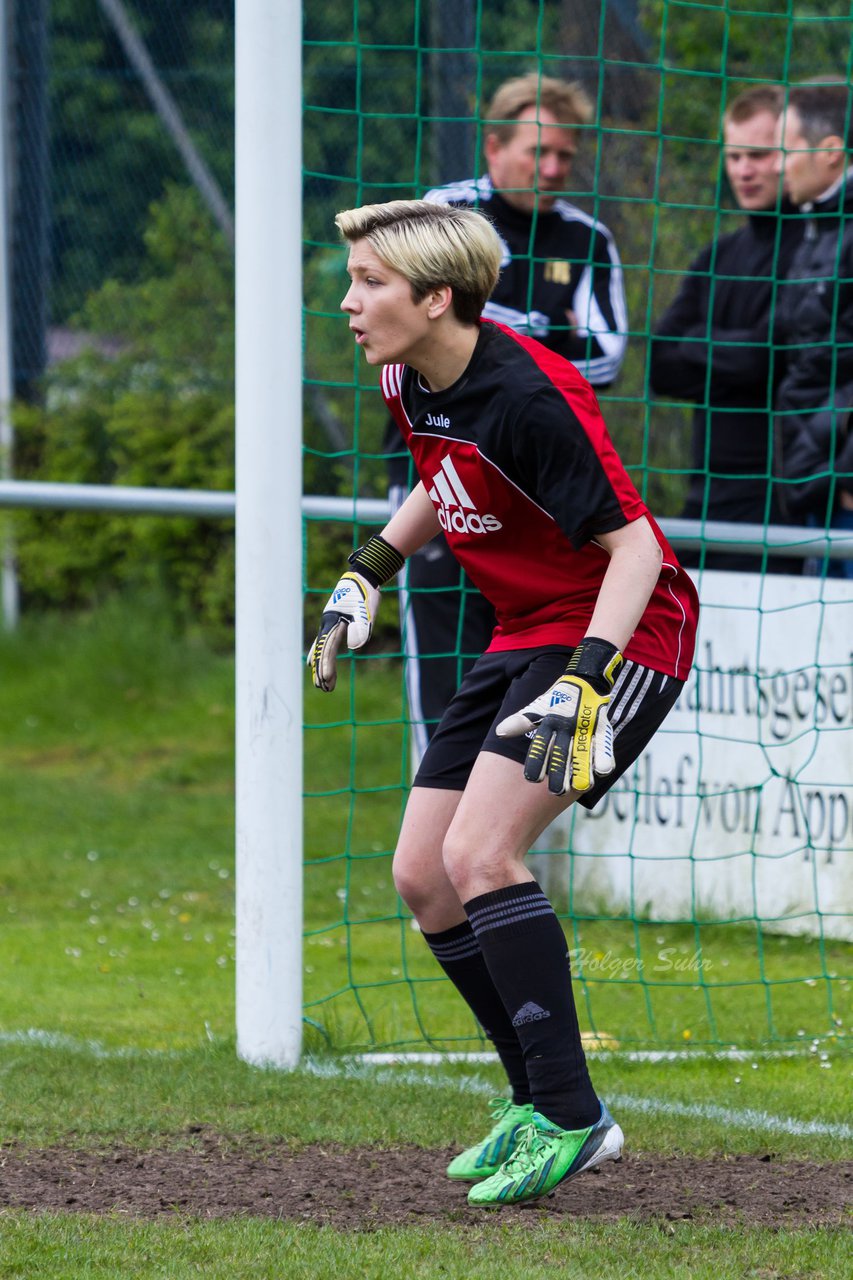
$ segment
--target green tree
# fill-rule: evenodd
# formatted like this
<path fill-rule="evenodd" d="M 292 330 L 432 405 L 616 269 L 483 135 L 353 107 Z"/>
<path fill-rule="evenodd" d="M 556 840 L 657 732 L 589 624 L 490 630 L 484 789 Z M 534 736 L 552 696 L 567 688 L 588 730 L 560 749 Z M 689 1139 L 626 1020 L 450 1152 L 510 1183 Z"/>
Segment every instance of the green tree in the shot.
<path fill-rule="evenodd" d="M 56 367 L 49 377 L 44 408 L 23 408 L 17 413 L 16 473 L 19 477 L 62 481 L 223 490 L 233 489 L 234 390 L 233 385 L 234 294 L 232 256 L 193 190 L 172 185 L 152 208 L 143 241 L 147 256 L 140 281 L 130 284 L 110 279 L 89 298 L 78 319 L 86 331 L 99 336 L 85 353 Z M 178 618 L 198 618 L 217 635 L 227 636 L 233 616 L 233 525 L 228 521 L 32 511 L 16 517 L 16 535 L 25 600 L 34 606 L 88 606 L 120 586 L 157 586 L 165 591 Z"/>
<path fill-rule="evenodd" d="M 50 8 L 49 60 L 52 275 L 52 318 L 63 323 L 106 278 L 132 280 L 145 258 L 142 236 L 151 202 L 161 197 L 165 183 L 187 180 L 181 159 L 96 0 L 52 0 Z M 128 12 L 162 78 L 177 103 L 196 145 L 227 195 L 233 195 L 233 0 L 149 0 L 128 4 Z"/>

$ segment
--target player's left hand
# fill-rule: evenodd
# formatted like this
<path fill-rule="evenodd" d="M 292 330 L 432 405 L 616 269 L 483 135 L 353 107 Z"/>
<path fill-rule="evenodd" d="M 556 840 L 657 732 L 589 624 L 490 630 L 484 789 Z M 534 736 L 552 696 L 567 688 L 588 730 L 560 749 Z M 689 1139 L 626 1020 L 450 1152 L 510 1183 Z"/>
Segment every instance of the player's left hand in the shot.
<path fill-rule="evenodd" d="M 348 648 L 356 650 L 362 648 L 370 639 L 381 593 L 358 572 L 347 571 L 339 580 L 323 611 L 317 636 L 311 646 L 307 658 L 315 687 L 326 692 L 334 691 L 337 676 L 336 659 L 346 634 Z"/>
<path fill-rule="evenodd" d="M 361 649 L 370 639 L 380 599 L 380 588 L 389 582 L 404 567 L 404 556 L 381 535 L 374 535 L 362 546 L 352 552 L 348 558 L 351 569 L 343 573 L 327 603 L 321 618 L 320 628 L 307 656 L 307 664 L 311 669 L 314 687 L 327 692 L 334 691 L 337 676 L 336 659 L 345 634 L 349 649 Z"/>
<path fill-rule="evenodd" d="M 582 793 L 591 789 L 597 776 L 607 776 L 615 767 L 612 730 L 607 713 L 607 707 L 615 678 L 623 661 L 621 653 L 609 642 L 587 637 L 575 649 L 564 674 L 545 692 L 521 710 L 501 721 L 495 731 L 500 738 L 533 733 L 524 768 L 525 779 L 539 783 L 547 774 L 549 791 L 557 796 L 572 790 Z"/>

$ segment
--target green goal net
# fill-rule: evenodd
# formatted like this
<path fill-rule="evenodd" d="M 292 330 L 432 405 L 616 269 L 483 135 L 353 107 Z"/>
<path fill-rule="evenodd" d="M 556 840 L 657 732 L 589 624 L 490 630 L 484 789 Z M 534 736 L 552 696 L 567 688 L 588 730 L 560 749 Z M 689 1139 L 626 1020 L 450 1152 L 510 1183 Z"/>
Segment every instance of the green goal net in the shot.
<path fill-rule="evenodd" d="M 338 499 L 336 514 L 305 519 L 306 639 L 347 552 L 375 528 L 354 501 L 386 499 L 385 417 L 376 376 L 354 350 L 338 305 L 345 290 L 344 253 L 335 237 L 334 213 L 361 203 L 418 196 L 436 185 L 483 172 L 481 112 L 502 79 L 533 69 L 584 85 L 595 117 L 582 131 L 568 199 L 611 229 L 620 253 L 627 301 L 627 353 L 619 375 L 598 399 L 637 489 L 663 522 L 681 514 L 691 475 L 691 418 L 713 393 L 710 382 L 697 401 L 655 395 L 649 381 L 649 339 L 697 253 L 744 223 L 725 181 L 721 144 L 722 116 L 733 96 L 755 85 L 790 85 L 819 75 L 849 81 L 853 23 L 848 5 L 832 0 L 812 7 L 770 0 L 694 4 L 681 0 L 413 0 L 337 0 L 306 7 L 304 57 L 306 492 Z M 645 1047 L 788 1046 L 845 1035 L 849 1008 L 853 823 L 853 583 L 820 562 L 775 573 L 767 522 L 757 534 L 750 568 L 709 569 L 702 541 L 695 573 L 703 611 L 696 665 L 677 707 L 648 750 L 592 815 L 574 811 L 544 836 L 532 865 L 567 929 L 580 1017 L 591 1045 Z M 407 700 L 404 664 L 408 641 L 393 591 L 386 591 L 377 635 L 368 653 L 345 663 L 331 698 L 306 689 L 305 1009 L 309 1045 L 351 1049 L 487 1048 L 394 892 L 389 866 L 413 768 L 413 709 Z"/>

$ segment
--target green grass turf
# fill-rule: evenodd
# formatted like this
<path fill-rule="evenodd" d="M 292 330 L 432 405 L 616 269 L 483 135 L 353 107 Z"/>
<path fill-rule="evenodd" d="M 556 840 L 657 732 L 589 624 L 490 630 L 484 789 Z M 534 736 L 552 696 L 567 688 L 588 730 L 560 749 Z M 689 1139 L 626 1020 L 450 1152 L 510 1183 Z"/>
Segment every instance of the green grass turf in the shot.
<path fill-rule="evenodd" d="M 438 1047 L 477 1048 L 475 1029 L 419 939 L 392 889 L 390 865 L 409 774 L 405 729 L 401 721 L 400 669 L 380 658 L 344 664 L 340 685 L 331 698 L 306 690 L 306 932 L 306 1008 L 332 1045 L 386 1044 L 415 1047 L 426 1039 Z M 699 920 L 693 924 L 664 924 L 613 918 L 604 905 L 579 903 L 565 929 L 575 957 L 576 992 L 582 1025 L 631 1046 L 794 1043 L 814 1036 L 829 1040 L 844 1035 L 851 1018 L 849 944 L 770 934 L 759 923 L 733 926 Z"/>
<path fill-rule="evenodd" d="M 496 1066 L 378 1068 L 351 1074 L 332 1050 L 399 1041 L 481 1048 L 467 1014 L 437 971 L 390 890 L 389 863 L 408 773 L 398 668 L 383 659 L 346 667 L 335 698 L 305 693 L 309 724 L 306 740 L 306 779 L 312 794 L 306 802 L 306 1045 L 327 1057 L 292 1074 L 252 1068 L 237 1060 L 233 1038 L 233 662 L 191 639 L 176 639 L 158 623 L 156 605 L 123 603 L 82 619 L 25 619 L 17 636 L 0 638 L 0 1056 L 5 1139 L 30 1144 L 192 1143 L 194 1126 L 302 1143 L 447 1145 L 480 1137 L 485 1100 L 502 1085 Z M 632 1062 L 617 1054 L 593 1060 L 593 1077 L 604 1096 L 619 1100 L 618 1113 L 633 1151 L 703 1154 L 763 1152 L 824 1160 L 844 1153 L 833 1134 L 783 1131 L 785 1121 L 837 1123 L 846 1119 L 850 1067 L 843 1054 L 848 985 L 840 949 L 701 924 L 702 975 L 656 973 L 661 954 L 696 956 L 695 929 L 580 918 L 568 938 L 582 953 L 577 987 L 582 1021 L 624 1041 L 696 1045 L 716 1039 L 758 1045 L 790 1038 L 805 1049 L 799 1057 L 735 1062 L 698 1057 L 673 1063 Z M 133 1223 L 122 1219 L 4 1213 L 0 1219 L 0 1274 L 26 1277 L 464 1275 L 627 1274 L 682 1276 L 843 1275 L 842 1236 L 834 1232 L 719 1231 L 702 1224 L 525 1224 L 454 1230 L 386 1229 L 362 1235 L 258 1221 Z M 352 712 L 371 724 L 353 734 Z M 737 1124 L 715 1119 L 721 1105 Z"/>
<path fill-rule="evenodd" d="M 185 1220 L 134 1223 L 119 1219 L 15 1214 L 0 1214 L 0 1275 L 58 1280 L 136 1280 L 140 1277 L 176 1280 L 202 1275 L 211 1280 L 251 1277 L 255 1280 L 337 1280 L 341 1277 L 377 1280 L 400 1276 L 448 1280 L 493 1280 L 497 1276 L 550 1280 L 555 1274 L 621 1280 L 630 1275 L 672 1280 L 772 1280 L 776 1277 L 845 1277 L 850 1239 L 844 1231 L 737 1231 L 683 1222 L 640 1225 L 627 1222 L 612 1224 L 526 1222 L 511 1225 L 491 1224 L 440 1230 L 387 1228 L 360 1233 L 250 1219 L 220 1222 Z"/>
<path fill-rule="evenodd" d="M 40 1028 L 116 1045 L 175 1049 L 232 1033 L 233 1012 L 233 661 L 158 625 L 156 602 L 114 604 L 87 618 L 25 619 L 18 635 L 0 640 L 0 909 L 0 1030 Z M 382 658 L 343 664 L 340 687 L 331 698 L 306 689 L 306 906 L 305 983 L 309 1049 L 382 1045 L 483 1047 L 473 1022 L 436 966 L 392 890 L 390 860 L 409 773 L 399 667 Z M 626 1045 L 762 1044 L 819 1040 L 823 1049 L 845 1035 L 849 1014 L 849 947 L 770 935 L 756 927 L 656 924 L 611 919 L 592 911 L 565 924 L 575 955 L 576 989 L 582 1024 Z"/>
<path fill-rule="evenodd" d="M 497 1065 L 452 1064 L 440 1067 L 365 1067 L 326 1057 L 292 1073 L 261 1069 L 239 1062 L 231 1040 L 173 1053 L 112 1051 L 56 1041 L 38 1044 L 23 1037 L 0 1046 L 4 1136 L 40 1147 L 64 1142 L 92 1146 L 127 1141 L 141 1145 L 192 1142 L 192 1130 L 202 1126 L 233 1135 L 261 1135 L 293 1145 L 332 1141 L 345 1145 L 401 1146 L 409 1142 L 426 1148 L 472 1142 L 482 1135 L 488 1097 L 501 1092 L 502 1080 Z M 612 1102 L 633 1152 L 710 1156 L 724 1153 L 771 1154 L 796 1158 L 836 1159 L 845 1154 L 844 1144 L 834 1134 L 809 1131 L 811 1121 L 834 1127 L 848 1120 L 849 1063 L 835 1050 L 824 1063 L 815 1057 L 738 1063 L 704 1059 L 671 1063 L 625 1062 L 617 1055 L 590 1059 L 596 1088 Z M 784 1130 L 790 1121 L 801 1123 L 802 1132 Z M 719 1107 L 731 1117 L 721 1122 Z"/>
<path fill-rule="evenodd" d="M 0 1028 L 36 1027 L 119 1043 L 162 1046 L 198 1041 L 207 1024 L 224 1034 L 233 1023 L 233 663 L 190 641 L 177 642 L 157 624 L 154 609 L 113 607 L 90 619 L 25 621 L 19 634 L 0 643 L 0 919 Z"/>
<path fill-rule="evenodd" d="M 198 1045 L 201 1036 L 231 1034 L 233 1012 L 233 662 L 157 625 L 156 605 L 113 605 L 88 619 L 25 619 L 19 635 L 0 639 L 0 922 L 0 1029 L 45 1028 L 111 1044 L 158 1048 Z M 409 774 L 399 666 L 382 659 L 343 664 L 341 686 L 331 698 L 306 689 L 305 990 L 309 1048 L 372 1045 L 482 1047 L 475 1026 L 423 945 L 392 889 L 390 861 Z M 611 919 L 601 910 L 567 921 L 582 1025 L 629 1045 L 761 1044 L 843 1036 L 849 1019 L 849 947 L 770 935 L 754 926 L 666 925 Z"/>

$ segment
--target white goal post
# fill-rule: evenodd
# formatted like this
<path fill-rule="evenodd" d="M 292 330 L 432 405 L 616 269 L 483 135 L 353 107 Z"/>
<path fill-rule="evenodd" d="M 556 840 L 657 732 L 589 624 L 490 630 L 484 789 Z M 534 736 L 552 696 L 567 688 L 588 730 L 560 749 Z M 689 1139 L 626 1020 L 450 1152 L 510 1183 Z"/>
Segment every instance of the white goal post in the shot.
<path fill-rule="evenodd" d="M 236 1022 L 238 1055 L 250 1063 L 292 1067 L 299 1061 L 302 1033 L 302 566 L 301 562 L 302 126 L 302 7 L 299 0 L 236 0 L 236 651 L 237 655 L 236 884 Z"/>

